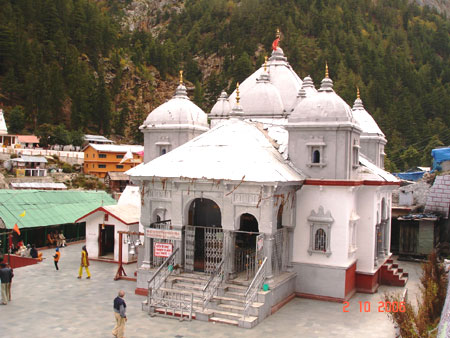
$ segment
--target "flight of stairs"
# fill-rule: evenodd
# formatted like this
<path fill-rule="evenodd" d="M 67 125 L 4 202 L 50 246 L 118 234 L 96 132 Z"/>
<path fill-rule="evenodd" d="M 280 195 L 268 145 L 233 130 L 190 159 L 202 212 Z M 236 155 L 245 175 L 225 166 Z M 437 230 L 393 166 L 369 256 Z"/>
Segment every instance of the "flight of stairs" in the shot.
<path fill-rule="evenodd" d="M 270 314 L 270 308 L 268 309 L 264 301 L 266 296 L 270 291 L 266 292 L 262 291 L 258 293 L 257 299 L 250 308 L 248 315 L 244 317 L 245 295 L 248 283 L 222 283 L 218 291 L 218 295 L 213 297 L 207 307 L 203 310 L 202 290 L 208 280 L 209 276 L 201 273 L 181 273 L 181 274 L 169 276 L 165 284 L 161 289 L 174 292 L 186 294 L 193 294 L 194 298 L 194 309 L 193 318 L 200 320 L 228 324 L 246 328 L 254 327 L 257 323 Z M 180 317 L 181 313 L 169 309 L 157 308 L 155 312 L 169 316 Z M 143 306 L 147 311 L 146 301 L 144 301 Z M 182 316 L 186 317 L 185 312 Z"/>
<path fill-rule="evenodd" d="M 381 267 L 381 277 L 380 277 L 382 285 L 399 286 L 405 286 L 408 280 L 408 276 L 409 276 L 407 272 L 403 272 L 403 269 L 399 267 L 397 263 L 394 263 L 393 259 L 388 259 L 385 264 Z"/>

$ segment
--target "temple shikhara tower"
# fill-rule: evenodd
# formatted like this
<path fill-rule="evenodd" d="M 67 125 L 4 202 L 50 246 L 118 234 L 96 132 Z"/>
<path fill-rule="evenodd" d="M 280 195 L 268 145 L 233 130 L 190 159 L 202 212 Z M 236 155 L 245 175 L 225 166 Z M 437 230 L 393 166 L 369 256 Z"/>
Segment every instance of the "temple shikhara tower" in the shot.
<path fill-rule="evenodd" d="M 242 317 L 236 318 L 236 325 L 251 327 L 271 313 L 272 309 L 293 295 L 319 299 L 339 301 L 347 300 L 356 292 L 375 292 L 381 283 L 403 285 L 407 281 L 390 270 L 390 233 L 392 192 L 399 183 L 395 177 L 383 170 L 385 136 L 364 107 L 358 91 L 353 109 L 334 90 L 328 67 L 324 65 L 324 76 L 317 90 L 310 76 L 301 79 L 290 66 L 280 46 L 279 34 L 274 42 L 272 56 L 230 94 L 223 91 L 208 116 L 189 99 L 182 78 L 173 98 L 150 113 L 141 128 L 145 136 L 145 163 L 127 171 L 133 181 L 139 185 L 142 198 L 140 221 L 146 230 L 144 256 L 138 272 L 137 293 L 152 293 L 146 304 L 150 311 L 158 311 L 162 298 L 171 298 L 166 277 L 159 279 L 162 269 L 157 270 L 172 252 L 168 267 L 177 267 L 170 274 L 180 279 L 196 279 L 201 286 L 194 290 L 194 310 L 197 319 L 225 321 L 223 313 L 232 308 Z M 176 279 L 170 286 L 176 290 Z M 202 306 L 195 302 L 197 295 Z M 185 285 L 184 293 L 191 290 Z M 168 248 L 170 253 L 161 253 Z"/>

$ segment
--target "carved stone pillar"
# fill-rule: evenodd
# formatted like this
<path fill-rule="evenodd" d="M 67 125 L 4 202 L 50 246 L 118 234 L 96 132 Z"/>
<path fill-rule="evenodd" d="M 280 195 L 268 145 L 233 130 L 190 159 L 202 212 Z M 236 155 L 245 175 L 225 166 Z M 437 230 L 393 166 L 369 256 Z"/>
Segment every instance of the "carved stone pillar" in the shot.
<path fill-rule="evenodd" d="M 150 269 L 151 267 L 151 263 L 150 265 L 151 260 L 151 256 L 152 244 L 151 238 L 150 238 L 145 235 L 146 231 L 150 226 L 149 225 L 145 225 L 144 228 L 144 258 L 142 262 L 141 269 Z"/>
<path fill-rule="evenodd" d="M 265 234 L 264 243 L 264 251 L 266 258 L 267 256 L 266 274 L 266 278 L 270 280 L 271 279 L 273 278 L 273 271 L 272 264 L 274 240 L 274 236 L 271 234 Z"/>
<path fill-rule="evenodd" d="M 287 271 L 292 272 L 293 270 L 292 258 L 293 256 L 294 232 L 295 228 L 293 227 L 287 227 L 287 234 L 288 238 L 287 242 L 288 244 L 286 249 L 287 251 L 287 260 L 286 265 Z"/>
<path fill-rule="evenodd" d="M 235 267 L 235 232 L 228 230 L 224 230 L 223 254 L 223 258 L 226 260 L 225 271 L 226 280 L 236 278 Z"/>

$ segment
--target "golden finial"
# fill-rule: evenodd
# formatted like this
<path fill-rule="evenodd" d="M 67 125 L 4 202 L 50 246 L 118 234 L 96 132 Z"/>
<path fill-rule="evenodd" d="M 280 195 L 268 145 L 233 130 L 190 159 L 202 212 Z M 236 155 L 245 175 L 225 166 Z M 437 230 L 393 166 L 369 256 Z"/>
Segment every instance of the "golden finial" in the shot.
<path fill-rule="evenodd" d="M 181 70 L 179 72 L 180 80 L 179 81 L 181 86 L 183 83 L 183 70 Z"/>
<path fill-rule="evenodd" d="M 236 87 L 236 103 L 239 104 L 240 97 L 239 96 L 239 82 L 237 82 Z"/>
<path fill-rule="evenodd" d="M 280 38 L 281 34 L 280 33 L 280 29 L 278 28 L 277 27 L 276 38 Z"/>
<path fill-rule="evenodd" d="M 267 63 L 268 57 L 266 56 L 263 58 L 265 59 L 264 66 L 264 70 L 266 73 L 267 69 Z"/>
<path fill-rule="evenodd" d="M 357 89 L 357 99 L 360 99 L 360 91 L 358 86 Z"/>
<path fill-rule="evenodd" d="M 329 77 L 328 66 L 327 62 L 326 61 L 326 66 L 325 77 L 328 78 Z"/>

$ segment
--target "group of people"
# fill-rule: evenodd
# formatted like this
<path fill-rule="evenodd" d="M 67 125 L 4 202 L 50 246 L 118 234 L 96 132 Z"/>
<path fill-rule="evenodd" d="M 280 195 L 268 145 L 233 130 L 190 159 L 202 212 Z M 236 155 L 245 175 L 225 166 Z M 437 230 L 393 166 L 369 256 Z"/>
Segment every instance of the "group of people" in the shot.
<path fill-rule="evenodd" d="M 54 246 L 55 245 L 58 247 L 65 247 L 66 245 L 66 239 L 63 233 L 61 231 L 61 233 L 57 230 L 50 232 L 47 236 L 48 245 L 50 246 Z"/>

